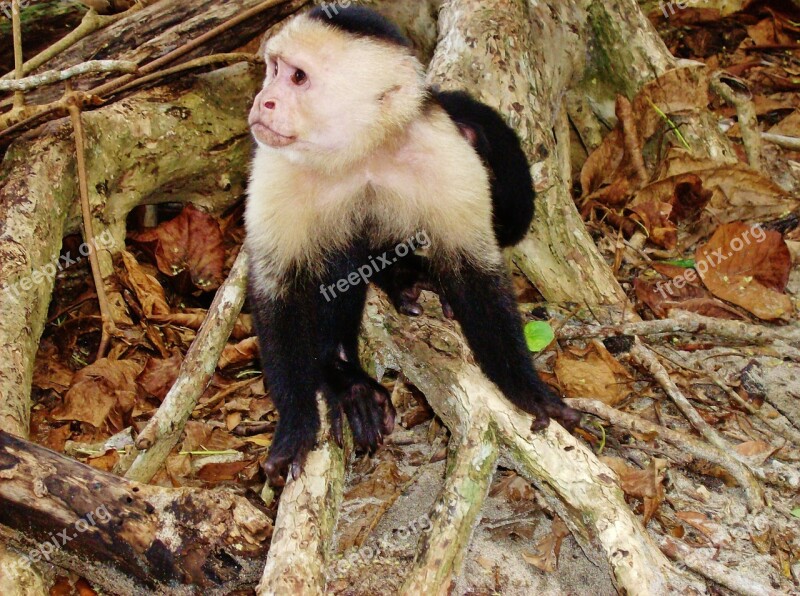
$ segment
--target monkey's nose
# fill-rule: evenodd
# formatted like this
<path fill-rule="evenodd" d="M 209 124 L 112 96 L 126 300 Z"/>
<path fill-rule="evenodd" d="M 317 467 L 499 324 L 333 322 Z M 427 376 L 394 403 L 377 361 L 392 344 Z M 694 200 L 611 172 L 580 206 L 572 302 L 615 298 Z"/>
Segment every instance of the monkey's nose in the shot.
<path fill-rule="evenodd" d="M 266 109 L 273 110 L 275 107 L 275 101 L 270 100 L 265 102 L 263 104 Z"/>

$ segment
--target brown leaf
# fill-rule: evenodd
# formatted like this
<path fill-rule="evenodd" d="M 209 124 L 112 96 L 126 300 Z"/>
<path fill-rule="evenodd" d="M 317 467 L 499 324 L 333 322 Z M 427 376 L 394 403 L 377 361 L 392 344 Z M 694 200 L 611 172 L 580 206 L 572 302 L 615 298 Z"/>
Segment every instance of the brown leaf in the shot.
<path fill-rule="evenodd" d="M 672 204 L 651 199 L 649 200 L 639 201 L 632 203 L 629 209 L 636 214 L 648 232 L 648 238 L 654 243 L 665 248 L 670 249 L 674 248 L 677 244 L 677 228 L 670 218 L 672 213 Z"/>
<path fill-rule="evenodd" d="M 738 311 L 712 296 L 709 291 L 702 287 L 686 281 L 686 277 L 678 277 L 674 280 L 647 280 L 640 276 L 634 279 L 634 288 L 638 299 L 649 307 L 660 318 L 667 317 L 670 310 L 676 308 L 711 317 L 727 319 L 740 319 L 744 318 Z M 684 275 L 691 271 L 690 275 L 693 280 L 699 280 L 698 276 L 694 269 L 688 270 L 684 269 Z"/>
<path fill-rule="evenodd" d="M 218 365 L 221 370 L 229 366 L 251 362 L 258 358 L 258 348 L 257 337 L 251 337 L 234 344 L 230 344 L 226 345 L 220 358 Z"/>
<path fill-rule="evenodd" d="M 706 537 L 710 542 L 716 546 L 721 546 L 727 544 L 731 541 L 731 537 L 726 529 L 718 523 L 712 520 L 703 513 L 695 511 L 678 511 L 674 514 L 677 518 L 689 525 Z"/>
<path fill-rule="evenodd" d="M 631 391 L 630 386 L 631 376 L 627 369 L 617 362 L 612 355 L 602 348 L 593 345 L 591 349 L 584 359 L 580 359 L 570 352 L 562 352 L 557 359 L 554 370 L 560 384 L 570 397 L 590 397 L 598 399 L 609 405 L 614 405 L 627 398 Z"/>
<path fill-rule="evenodd" d="M 237 479 L 238 474 L 250 465 L 253 460 L 240 460 L 242 461 L 231 462 L 211 463 L 203 465 L 197 473 L 198 478 L 207 482 L 213 482 L 232 481 Z"/>
<path fill-rule="evenodd" d="M 131 235 L 131 239 L 153 251 L 159 270 L 164 274 L 174 276 L 186 270 L 190 273 L 192 282 L 197 287 L 205 291 L 213 290 L 219 287 L 223 280 L 223 268 L 225 257 L 222 234 L 218 221 L 207 213 L 190 204 L 183 208 L 181 214 L 153 229 Z"/>
<path fill-rule="evenodd" d="M 534 547 L 533 551 L 523 552 L 522 555 L 524 560 L 545 572 L 552 573 L 557 569 L 558 559 L 562 542 L 570 533 L 568 529 L 561 519 L 556 517 L 553 522 L 550 533 L 544 536 Z"/>
<path fill-rule="evenodd" d="M 181 446 L 180 451 L 187 452 L 218 451 L 232 450 L 241 448 L 244 444 L 242 440 L 236 437 L 224 429 L 214 427 L 202 422 L 190 420 L 186 424 L 184 432 L 184 439 Z"/>
<path fill-rule="evenodd" d="M 37 353 L 34 367 L 32 385 L 40 389 L 47 390 L 52 390 L 60 394 L 68 390 L 72 383 L 74 372 L 60 361 L 58 350 L 52 343 L 48 341 L 43 343 Z"/>
<path fill-rule="evenodd" d="M 645 505 L 643 522 L 645 526 L 663 501 L 665 495 L 663 482 L 667 465 L 665 460 L 655 458 L 651 459 L 649 467 L 643 470 L 629 465 L 625 460 L 613 457 L 600 457 L 601 461 L 610 467 L 618 475 L 620 482 L 620 487 L 626 495 L 642 499 Z"/>
<path fill-rule="evenodd" d="M 169 359 L 149 358 L 140 374 L 137 378 L 138 383 L 147 394 L 154 397 L 160 401 L 162 401 L 177 378 L 183 358 L 179 350 L 175 350 Z"/>
<path fill-rule="evenodd" d="M 514 502 L 519 501 L 535 501 L 535 492 L 530 483 L 516 473 L 511 472 L 495 482 L 490 491 L 490 496 L 501 496 L 506 500 Z"/>
<path fill-rule="evenodd" d="M 146 272 L 131 253 L 122 250 L 122 257 L 124 269 L 121 274 L 123 283 L 134 292 L 145 316 L 170 314 L 170 308 L 166 300 L 163 288 L 156 278 Z"/>
<path fill-rule="evenodd" d="M 786 285 L 791 267 L 791 255 L 780 233 L 739 223 L 721 225 L 706 245 L 698 247 L 695 257 L 697 270 L 704 284 L 714 295 L 742 307 L 762 319 L 769 320 L 789 317 L 793 311 L 791 299 L 783 293 Z"/>
<path fill-rule="evenodd" d="M 110 449 L 103 454 L 98 456 L 94 456 L 87 459 L 86 463 L 95 468 L 107 472 L 111 472 L 116 464 L 119 462 L 119 455 L 117 451 L 113 449 Z"/>
<path fill-rule="evenodd" d="M 734 447 L 735 451 L 742 456 L 748 458 L 753 466 L 758 467 L 763 465 L 767 459 L 780 449 L 771 445 L 763 441 L 755 440 L 741 443 Z"/>
<path fill-rule="evenodd" d="M 88 423 L 97 428 L 101 428 L 105 423 L 111 431 L 117 432 L 126 426 L 127 419 L 135 403 L 137 392 L 136 378 L 143 368 L 140 364 L 131 360 L 111 360 L 106 358 L 98 361 L 77 372 L 72 386 L 64 397 L 63 405 L 53 410 L 53 420 L 74 420 Z"/>

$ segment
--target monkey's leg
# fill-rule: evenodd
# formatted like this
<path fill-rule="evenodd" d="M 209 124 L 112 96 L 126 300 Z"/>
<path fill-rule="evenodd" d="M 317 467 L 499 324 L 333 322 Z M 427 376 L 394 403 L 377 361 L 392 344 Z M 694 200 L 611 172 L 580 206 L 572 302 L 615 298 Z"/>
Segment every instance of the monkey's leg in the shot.
<path fill-rule="evenodd" d="M 546 427 L 551 416 L 571 431 L 580 422 L 580 414 L 563 403 L 539 377 L 534 367 L 523 334 L 521 322 L 507 275 L 498 271 L 484 271 L 464 260 L 457 275 L 447 271 L 440 271 L 442 285 L 477 361 L 484 373 L 503 393 L 511 402 L 525 411 L 536 416 L 533 428 L 538 430 Z"/>
<path fill-rule="evenodd" d="M 299 476 L 308 453 L 314 446 L 320 423 L 316 400 L 318 392 L 330 393 L 326 387 L 317 342 L 316 316 L 313 289 L 306 283 L 294 280 L 280 296 L 266 296 L 262 289 L 270 287 L 271 281 L 260 275 L 255 266 L 250 269 L 250 296 L 252 312 L 259 341 L 261 362 L 264 374 L 264 382 L 278 410 L 279 419 L 268 458 L 264 466 L 270 484 L 282 486 L 284 474 L 291 474 L 295 479 Z"/>
<path fill-rule="evenodd" d="M 322 338 L 322 359 L 325 364 L 326 378 L 333 391 L 328 402 L 330 407 L 332 432 L 338 443 L 342 444 L 342 414 L 346 415 L 350 424 L 356 446 L 371 453 L 383 442 L 383 437 L 391 433 L 394 427 L 395 411 L 388 391 L 379 383 L 365 372 L 359 364 L 357 347 L 358 335 L 368 285 L 362 280 L 359 284 L 349 285 L 347 289 L 321 304 L 320 313 L 320 331 Z M 353 252 L 330 268 L 326 277 L 334 288 L 338 280 L 345 279 L 365 261 Z"/>

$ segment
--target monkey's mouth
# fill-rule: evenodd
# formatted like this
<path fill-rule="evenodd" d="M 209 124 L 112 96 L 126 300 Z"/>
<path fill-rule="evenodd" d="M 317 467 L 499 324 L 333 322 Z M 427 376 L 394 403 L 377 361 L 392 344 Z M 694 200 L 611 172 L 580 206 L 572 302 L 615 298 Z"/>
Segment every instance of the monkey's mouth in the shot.
<path fill-rule="evenodd" d="M 283 135 L 277 132 L 265 125 L 259 122 L 256 122 L 251 125 L 251 131 L 256 140 L 269 146 L 274 147 L 283 147 L 295 143 L 296 137 Z"/>

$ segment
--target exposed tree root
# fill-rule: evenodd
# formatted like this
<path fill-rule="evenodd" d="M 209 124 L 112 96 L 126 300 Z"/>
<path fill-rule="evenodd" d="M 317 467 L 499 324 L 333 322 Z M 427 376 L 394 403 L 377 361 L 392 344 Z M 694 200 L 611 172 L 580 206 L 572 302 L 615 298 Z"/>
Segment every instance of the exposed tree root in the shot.
<path fill-rule="evenodd" d="M 593 414 L 608 421 L 614 426 L 620 427 L 633 432 L 655 435 L 677 448 L 697 457 L 725 468 L 744 490 L 749 510 L 761 510 L 764 506 L 763 493 L 759 484 L 743 464 L 731 456 L 725 451 L 707 443 L 696 439 L 688 435 L 650 422 L 641 418 L 610 407 L 597 400 L 587 399 L 568 399 L 569 404 L 576 409 Z"/>
<path fill-rule="evenodd" d="M 473 424 L 488 420 L 498 439 L 504 465 L 514 468 L 544 491 L 550 504 L 568 525 L 576 538 L 590 552 L 598 549 L 606 555 L 612 576 L 620 590 L 630 594 L 666 594 L 692 583 L 675 571 L 653 543 L 638 520 L 628 508 L 611 472 L 582 444 L 556 424 L 551 424 L 546 432 L 537 435 L 530 431 L 531 418 L 512 407 L 474 365 L 467 363 L 468 349 L 452 323 L 422 317 L 411 320 L 397 318 L 382 298 L 373 297 L 368 301 L 365 329 L 368 344 L 382 368 L 399 368 L 427 397 L 434 410 L 452 431 L 463 436 Z M 430 337 L 439 338 L 434 349 L 428 342 Z M 438 577 L 435 585 L 444 585 Z M 446 344 L 450 353 L 442 351 Z M 491 450 L 491 442 L 484 448 Z"/>
<path fill-rule="evenodd" d="M 179 442 L 186 422 L 213 375 L 220 357 L 238 317 L 245 299 L 247 266 L 246 252 L 241 251 L 233 265 L 227 279 L 218 290 L 205 319 L 182 363 L 179 374 L 160 406 L 136 440 L 136 447 L 142 451 L 127 472 L 126 478 L 143 482 L 149 481 L 163 464 L 172 448 Z"/>

